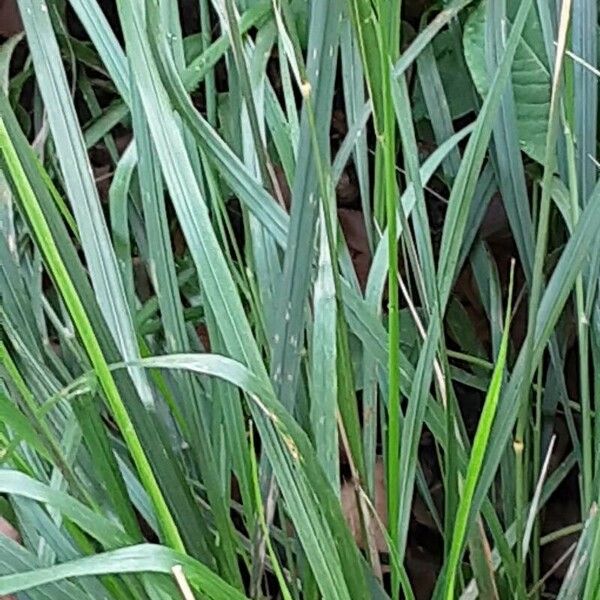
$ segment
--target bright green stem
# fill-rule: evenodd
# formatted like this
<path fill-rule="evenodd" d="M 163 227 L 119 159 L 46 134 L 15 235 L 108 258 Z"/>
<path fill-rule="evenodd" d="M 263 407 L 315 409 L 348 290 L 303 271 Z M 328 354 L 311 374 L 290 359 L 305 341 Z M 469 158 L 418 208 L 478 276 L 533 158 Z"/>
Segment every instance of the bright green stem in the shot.
<path fill-rule="evenodd" d="M 387 50 L 389 59 L 395 64 L 400 55 L 401 12 L 402 0 L 387 0 L 381 3 L 380 14 L 380 21 L 382 25 L 381 29 L 384 46 Z"/>
<path fill-rule="evenodd" d="M 373 191 L 374 205 L 374 214 L 377 225 L 383 230 L 387 222 L 387 208 L 385 200 L 385 152 L 380 139 L 377 139 L 375 147 L 375 178 Z"/>
<path fill-rule="evenodd" d="M 591 411 L 589 361 L 589 332 L 586 314 L 583 282 L 583 278 L 580 273 L 576 279 L 575 290 L 575 301 L 577 318 L 579 362 L 580 396 L 582 431 L 581 441 L 582 451 L 582 476 L 581 480 L 582 488 L 582 515 L 586 515 L 591 506 L 593 495 L 593 437 Z M 567 168 L 570 194 L 572 227 L 575 227 L 579 219 L 580 210 L 579 205 L 578 182 L 574 141 L 569 125 L 565 125 L 565 131 L 567 162 Z"/>
<path fill-rule="evenodd" d="M 524 562 L 525 550 L 523 546 L 524 530 L 525 527 L 524 514 L 526 502 L 526 491 L 527 483 L 525 475 L 524 463 L 525 457 L 524 428 L 519 427 L 513 444 L 513 448 L 515 453 L 515 468 L 516 512 L 516 530 L 517 534 L 516 555 L 516 562 L 519 574 L 517 581 L 517 598 L 525 600 L 527 596 L 525 585 L 525 567 Z M 519 423 L 527 423 L 527 416 L 525 412 L 528 408 L 528 403 L 523 402 L 519 418 Z"/>
<path fill-rule="evenodd" d="M 544 161 L 544 169 L 534 259 L 528 316 L 528 323 L 525 350 L 526 372 L 531 374 L 536 366 L 533 362 L 533 346 L 538 312 L 544 285 L 544 267 L 547 249 L 552 186 L 556 162 L 556 146 L 559 128 L 561 109 L 561 94 L 563 79 L 562 74 L 566 41 L 570 16 L 571 0 L 565 0 L 561 8 L 558 40 L 553 76 Z M 523 515 L 525 511 L 525 482 L 523 478 L 523 452 L 517 452 L 517 475 L 517 549 L 518 567 L 520 571 L 519 578 L 523 589 L 525 584 L 525 566 L 522 559 L 525 555 L 523 544 Z M 514 443 L 516 451 L 524 446 L 524 436 L 528 421 L 529 407 L 529 385 L 523 385 L 521 391 L 521 402 Z"/>
<path fill-rule="evenodd" d="M 535 477 L 540 477 L 541 473 L 541 448 L 542 438 L 541 434 L 542 422 L 542 398 L 543 370 L 538 368 L 536 392 L 535 415 L 533 450 L 533 472 Z M 536 515 L 533 532 L 533 540 L 531 553 L 532 569 L 532 581 L 539 581 L 541 576 L 540 567 L 540 548 L 541 526 L 539 515 Z M 530 591 L 530 595 L 534 600 L 539 597 L 539 591 Z"/>
<path fill-rule="evenodd" d="M 395 124 L 389 80 L 389 70 L 383 78 L 384 96 L 383 134 L 380 139 L 383 149 L 384 179 L 384 192 L 388 230 L 388 350 L 389 354 L 388 363 L 389 382 L 388 393 L 388 403 L 389 407 L 387 441 L 387 494 L 389 531 L 393 546 L 396 550 L 399 537 L 398 526 L 399 499 L 398 495 L 399 485 L 398 481 L 400 440 L 400 385 L 397 365 L 399 361 L 399 324 L 398 259 L 397 225 L 396 218 L 397 202 L 395 170 L 395 137 L 394 132 Z M 398 594 L 398 573 L 394 570 L 392 578 L 392 597 L 396 598 Z"/>
<path fill-rule="evenodd" d="M 211 67 L 207 72 L 204 79 L 207 120 L 214 128 L 216 125 L 217 115 L 216 88 L 214 71 Z M 200 0 L 200 17 L 203 54 L 207 51 L 211 44 L 211 24 L 208 0 Z"/>
<path fill-rule="evenodd" d="M 153 473 L 151 467 L 123 402 L 104 356 L 95 336 L 91 323 L 56 246 L 48 225 L 10 139 L 2 118 L 0 116 L 0 150 L 3 154 L 9 171 L 21 196 L 23 207 L 28 217 L 32 229 L 38 240 L 46 262 L 71 316 L 105 394 L 115 420 L 128 447 L 143 484 L 152 501 L 167 544 L 176 550 L 185 553 L 185 548 L 175 523 Z"/>
<path fill-rule="evenodd" d="M 585 585 L 583 596 L 583 600 L 597 600 L 600 593 L 600 575 L 597 566 L 600 561 L 600 525 L 596 523 L 594 538 L 589 559 L 589 570 Z M 598 506 L 594 504 L 591 510 L 590 518 L 598 519 Z"/>

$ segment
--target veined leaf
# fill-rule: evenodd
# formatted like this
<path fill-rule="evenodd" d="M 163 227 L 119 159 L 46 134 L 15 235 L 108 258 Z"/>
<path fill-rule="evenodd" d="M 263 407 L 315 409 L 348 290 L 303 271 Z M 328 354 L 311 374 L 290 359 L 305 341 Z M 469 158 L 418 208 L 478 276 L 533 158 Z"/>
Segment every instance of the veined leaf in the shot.
<path fill-rule="evenodd" d="M 522 38 L 517 47 L 511 73 L 516 107 L 519 141 L 523 150 L 538 162 L 543 163 L 550 98 L 551 77 L 546 55 L 540 21 L 536 10 L 532 10 L 523 29 Z M 469 15 L 464 30 L 464 48 L 467 64 L 478 92 L 485 97 L 489 91 L 490 80 L 486 63 L 485 43 L 486 33 L 486 3 L 490 0 L 485 0 Z M 520 5 L 519 0 L 507 0 L 507 26 L 513 24 L 516 12 Z"/>

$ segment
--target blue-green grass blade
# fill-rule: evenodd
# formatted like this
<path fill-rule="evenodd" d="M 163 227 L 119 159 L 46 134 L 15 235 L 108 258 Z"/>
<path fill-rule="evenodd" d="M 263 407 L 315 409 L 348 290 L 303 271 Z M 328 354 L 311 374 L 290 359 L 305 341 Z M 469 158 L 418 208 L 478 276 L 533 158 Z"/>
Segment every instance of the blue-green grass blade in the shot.
<path fill-rule="evenodd" d="M 123 357 L 134 360 L 140 356 L 130 312 L 98 196 L 65 73 L 63 69 L 58 46 L 46 5 L 30 0 L 20 0 L 19 4 L 36 70 L 36 77 L 44 99 L 51 131 L 56 141 L 57 155 L 62 167 L 65 185 L 80 232 L 88 267 L 99 304 Z M 152 390 L 143 374 L 132 372 L 132 377 L 143 401 L 148 407 L 153 405 Z"/>

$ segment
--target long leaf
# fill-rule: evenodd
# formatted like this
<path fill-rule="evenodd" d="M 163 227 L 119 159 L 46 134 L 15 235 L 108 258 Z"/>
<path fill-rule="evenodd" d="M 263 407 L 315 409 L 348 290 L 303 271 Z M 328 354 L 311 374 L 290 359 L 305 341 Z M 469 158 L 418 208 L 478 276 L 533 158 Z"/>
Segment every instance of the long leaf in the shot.
<path fill-rule="evenodd" d="M 247 598 L 227 584 L 202 564 L 184 555 L 160 546 L 143 544 L 83 558 L 46 568 L 41 568 L 16 574 L 0 577 L 0 594 L 7 594 L 28 590 L 32 588 L 66 579 L 94 575 L 137 573 L 160 573 L 171 574 L 174 567 L 178 565 L 183 567 L 186 577 L 199 592 L 214 600 L 243 600 Z"/>

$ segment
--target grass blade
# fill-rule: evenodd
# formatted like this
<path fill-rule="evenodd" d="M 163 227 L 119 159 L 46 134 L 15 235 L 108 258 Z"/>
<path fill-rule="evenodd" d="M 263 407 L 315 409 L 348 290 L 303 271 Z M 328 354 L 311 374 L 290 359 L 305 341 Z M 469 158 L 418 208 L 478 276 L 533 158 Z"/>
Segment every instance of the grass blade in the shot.
<path fill-rule="evenodd" d="M 157 483 L 145 453 L 129 417 L 95 336 L 88 317 L 55 245 L 50 230 L 9 138 L 3 121 L 0 117 L 0 148 L 8 165 L 12 177 L 18 187 L 24 207 L 41 243 L 45 258 L 66 303 L 92 363 L 97 371 L 101 383 L 114 416 L 128 445 L 147 490 L 152 497 L 166 537 L 175 548 L 183 549 L 183 545 L 172 517 Z"/>
<path fill-rule="evenodd" d="M 110 574 L 137 573 L 160 573 L 171 574 L 173 567 L 179 565 L 183 567 L 187 579 L 193 587 L 213 600 L 247 600 L 246 596 L 235 590 L 203 565 L 185 555 L 163 547 L 149 544 L 142 544 L 83 558 L 46 568 L 41 568 L 12 575 L 0 576 L 0 593 L 4 595 L 71 578 Z"/>
<path fill-rule="evenodd" d="M 510 323 L 512 284 L 511 280 L 509 296 L 503 335 L 498 355 L 474 440 L 461 496 L 459 503 L 446 570 L 446 577 L 445 596 L 446 600 L 454 600 L 456 581 L 460 558 L 463 550 L 463 545 L 471 523 L 469 517 L 471 510 L 471 506 L 478 478 L 484 459 L 486 449 L 499 400 L 507 355 Z"/>
<path fill-rule="evenodd" d="M 57 154 L 62 167 L 65 184 L 80 231 L 87 262 L 92 276 L 92 282 L 105 318 L 124 358 L 134 360 L 140 356 L 132 321 L 123 286 L 101 208 L 97 190 L 91 174 L 91 170 L 70 93 L 69 86 L 61 62 L 59 49 L 55 38 L 46 4 L 27 0 L 19 0 L 30 49 L 36 66 L 36 74 L 45 102 L 50 128 L 55 139 L 61 142 L 56 144 Z M 145 404 L 150 407 L 153 403 L 152 390 L 142 374 L 133 372 L 132 377 Z"/>

